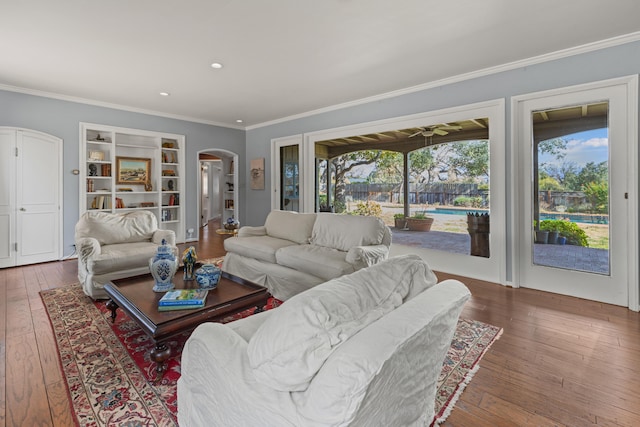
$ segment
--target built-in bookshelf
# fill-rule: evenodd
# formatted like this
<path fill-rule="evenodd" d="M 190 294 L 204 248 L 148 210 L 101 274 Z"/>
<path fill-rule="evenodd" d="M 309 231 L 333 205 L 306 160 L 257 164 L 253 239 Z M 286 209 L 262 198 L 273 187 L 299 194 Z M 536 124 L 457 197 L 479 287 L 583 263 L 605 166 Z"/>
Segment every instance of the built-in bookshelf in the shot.
<path fill-rule="evenodd" d="M 231 217 L 235 218 L 235 193 L 235 176 L 234 163 L 232 159 L 229 163 L 227 172 L 224 175 L 225 180 L 223 194 L 224 194 L 223 201 L 224 199 L 223 214 L 223 221 Z"/>
<path fill-rule="evenodd" d="M 102 210 L 112 212 L 125 212 L 139 210 L 149 210 L 156 215 L 160 228 L 174 230 L 178 242 L 184 242 L 185 211 L 183 203 L 184 197 L 184 136 L 133 129 L 86 123 L 80 123 L 80 215 L 88 210 Z"/>

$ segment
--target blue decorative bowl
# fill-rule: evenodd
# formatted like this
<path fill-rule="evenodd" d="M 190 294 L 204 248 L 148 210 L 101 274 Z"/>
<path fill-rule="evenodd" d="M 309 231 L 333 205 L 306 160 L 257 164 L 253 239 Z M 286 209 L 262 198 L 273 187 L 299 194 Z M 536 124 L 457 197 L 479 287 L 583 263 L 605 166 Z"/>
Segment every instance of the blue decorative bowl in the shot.
<path fill-rule="evenodd" d="M 205 264 L 198 268 L 195 273 L 196 280 L 200 288 L 205 289 L 215 289 L 219 281 L 221 274 L 221 269 L 213 264 Z"/>

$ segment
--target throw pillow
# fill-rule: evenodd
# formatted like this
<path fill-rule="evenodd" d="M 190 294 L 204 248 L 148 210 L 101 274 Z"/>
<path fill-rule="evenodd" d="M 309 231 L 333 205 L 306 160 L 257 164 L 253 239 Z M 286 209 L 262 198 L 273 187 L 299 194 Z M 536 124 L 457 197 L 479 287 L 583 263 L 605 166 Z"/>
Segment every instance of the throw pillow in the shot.
<path fill-rule="evenodd" d="M 377 245 L 382 243 L 385 230 L 385 224 L 381 219 L 374 217 L 325 213 L 318 213 L 313 229 L 311 243 L 315 245 L 337 249 L 345 252 L 353 247 L 358 246 Z"/>
<path fill-rule="evenodd" d="M 265 227 L 266 231 L 269 236 L 292 241 L 301 244 L 308 244 L 316 218 L 316 214 L 308 213 L 301 213 L 290 211 L 285 211 L 275 210 L 269 213 L 265 222 Z"/>

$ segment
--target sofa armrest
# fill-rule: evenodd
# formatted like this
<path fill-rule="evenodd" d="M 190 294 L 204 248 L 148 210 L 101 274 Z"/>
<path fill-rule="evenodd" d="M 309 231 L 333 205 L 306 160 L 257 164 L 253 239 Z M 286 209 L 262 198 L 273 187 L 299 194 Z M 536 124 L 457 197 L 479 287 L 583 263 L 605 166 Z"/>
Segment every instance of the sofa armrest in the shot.
<path fill-rule="evenodd" d="M 267 235 L 265 226 L 242 226 L 238 231 L 238 237 L 260 236 L 264 236 Z"/>
<path fill-rule="evenodd" d="M 387 259 L 389 253 L 389 249 L 386 245 L 382 244 L 381 245 L 363 246 L 355 246 L 348 250 L 346 257 L 346 261 L 360 268 L 371 266 Z"/>
<path fill-rule="evenodd" d="M 158 245 L 162 245 L 162 240 L 165 239 L 168 245 L 172 247 L 176 245 L 175 232 L 172 230 L 167 230 L 157 229 L 153 234 L 152 238 L 152 242 Z"/>
<path fill-rule="evenodd" d="M 177 383 L 178 419 L 180 425 L 201 426 L 205 425 L 226 426 L 247 426 L 270 425 L 287 426 L 300 425 L 297 421 L 297 414 L 289 393 L 279 392 L 255 381 L 247 356 L 247 342 L 227 326 L 214 323 L 204 323 L 197 327 L 185 344 L 182 354 L 181 365 L 181 375 Z"/>
<path fill-rule="evenodd" d="M 84 265 L 87 265 L 87 260 L 91 258 L 101 254 L 101 247 L 97 239 L 88 237 L 78 238 L 76 241 L 76 250 L 79 258 Z"/>

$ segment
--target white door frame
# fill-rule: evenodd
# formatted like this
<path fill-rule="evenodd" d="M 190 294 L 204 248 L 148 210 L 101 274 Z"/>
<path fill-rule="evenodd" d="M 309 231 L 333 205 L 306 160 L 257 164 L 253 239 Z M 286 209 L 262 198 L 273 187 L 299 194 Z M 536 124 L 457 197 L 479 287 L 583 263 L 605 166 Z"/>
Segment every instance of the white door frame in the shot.
<path fill-rule="evenodd" d="M 234 174 L 233 178 L 234 188 L 234 218 L 238 219 L 239 202 L 238 198 L 239 190 L 239 181 L 238 183 L 239 169 L 238 154 L 225 149 L 213 148 L 199 150 L 195 156 L 195 165 L 197 172 L 196 188 L 197 190 L 197 204 L 195 213 L 197 226 L 196 230 L 201 227 L 201 202 L 202 192 L 201 183 L 200 160 L 199 158 L 201 153 L 206 153 L 216 155 L 222 158 L 228 158 L 232 160 L 234 165 Z M 195 241 L 199 240 L 197 235 L 190 239 L 184 239 L 190 241 Z M 224 222 L 224 217 L 220 219 Z"/>
<path fill-rule="evenodd" d="M 511 210 L 514 214 L 510 232 L 514 255 L 512 259 L 513 283 L 514 287 L 521 287 L 523 268 L 521 264 L 525 245 L 530 239 L 530 230 L 521 218 L 530 218 L 524 208 L 525 202 L 524 179 L 531 179 L 522 175 L 525 168 L 523 150 L 528 149 L 530 144 L 522 141 L 525 125 L 524 120 L 531 120 L 525 116 L 525 102 L 557 96 L 616 87 L 623 87 L 626 93 L 627 122 L 625 131 L 627 143 L 627 176 L 626 189 L 615 188 L 609 191 L 624 192 L 628 193 L 626 231 L 628 235 L 626 253 L 626 268 L 628 295 L 628 306 L 631 310 L 638 311 L 640 307 L 638 279 L 638 264 L 637 260 L 638 248 L 638 198 L 637 180 L 638 164 L 637 160 L 638 152 L 638 76 L 634 75 L 598 82 L 522 95 L 511 98 L 512 128 L 511 163 L 514 169 L 513 175 L 520 180 L 511 187 Z"/>
<path fill-rule="evenodd" d="M 280 172 L 281 168 L 280 149 L 283 147 L 297 145 L 299 158 L 299 212 L 305 212 L 308 206 L 314 206 L 314 204 L 309 205 L 305 199 L 305 177 L 306 173 L 302 173 L 305 155 L 303 143 L 303 134 L 296 135 L 273 139 L 271 141 L 271 187 L 272 191 L 271 198 L 271 210 L 279 210 L 281 197 L 281 177 Z"/>
<path fill-rule="evenodd" d="M 304 134 L 304 166 L 302 174 L 305 178 L 304 187 L 305 212 L 313 212 L 314 206 L 315 142 L 325 140 L 422 126 L 438 123 L 445 123 L 482 117 L 489 117 L 490 164 L 490 173 L 491 209 L 490 258 L 458 254 L 443 251 L 392 244 L 391 251 L 392 256 L 408 253 L 416 253 L 428 261 L 430 266 L 436 270 L 506 285 L 506 208 L 505 143 L 505 99 L 492 100 L 434 111 L 347 126 Z"/>

